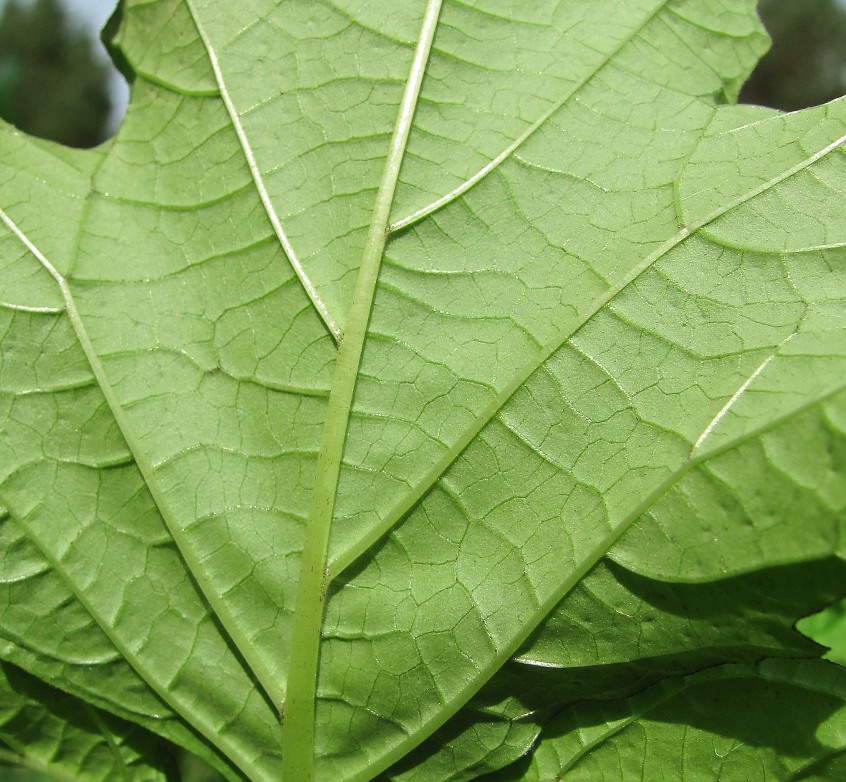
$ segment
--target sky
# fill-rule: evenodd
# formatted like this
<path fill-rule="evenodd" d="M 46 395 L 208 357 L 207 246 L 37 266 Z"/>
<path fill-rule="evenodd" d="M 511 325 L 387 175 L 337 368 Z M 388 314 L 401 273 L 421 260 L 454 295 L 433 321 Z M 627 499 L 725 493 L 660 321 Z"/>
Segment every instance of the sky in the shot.
<path fill-rule="evenodd" d="M 69 18 L 78 19 L 87 25 L 101 27 L 109 17 L 116 5 L 116 0 L 60 0 L 68 11 Z M 8 0 L 0 0 L 0 12 L 5 6 Z M 26 4 L 31 4 L 35 0 L 18 0 Z"/>
<path fill-rule="evenodd" d="M 69 16 L 75 18 L 84 19 L 86 23 L 97 24 L 97 27 L 101 27 L 108 19 L 116 5 L 116 0 L 62 0 L 69 12 Z M 1 3 L 6 0 L 0 0 Z"/>

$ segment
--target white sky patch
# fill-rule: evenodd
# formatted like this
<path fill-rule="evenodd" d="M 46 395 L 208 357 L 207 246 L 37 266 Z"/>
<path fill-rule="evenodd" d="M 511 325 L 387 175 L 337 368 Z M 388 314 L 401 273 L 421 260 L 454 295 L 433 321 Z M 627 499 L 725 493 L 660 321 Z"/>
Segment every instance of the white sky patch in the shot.
<path fill-rule="evenodd" d="M 66 9 L 69 17 L 86 27 L 95 27 L 99 29 L 104 25 L 116 6 L 116 0 L 59 0 Z M 16 0 L 20 5 L 27 6 L 34 5 L 36 0 Z M 10 0 L 0 0 L 0 13 L 5 7 Z"/>

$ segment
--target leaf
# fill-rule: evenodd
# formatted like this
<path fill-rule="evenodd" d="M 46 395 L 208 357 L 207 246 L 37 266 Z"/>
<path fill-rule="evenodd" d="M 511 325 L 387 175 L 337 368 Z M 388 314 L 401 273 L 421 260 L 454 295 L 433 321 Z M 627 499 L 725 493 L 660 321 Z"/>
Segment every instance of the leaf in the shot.
<path fill-rule="evenodd" d="M 681 780 L 720 778 L 758 780 L 768 779 L 839 780 L 843 767 L 842 734 L 846 718 L 843 706 L 846 672 L 838 666 L 811 662 L 763 661 L 758 667 L 724 666 L 674 681 L 668 680 L 648 691 L 624 701 L 572 708 L 549 727 L 559 735 L 540 744 L 529 765 L 514 776 L 507 773 L 493 778 L 533 781 L 565 778 L 569 780 L 611 780 L 650 779 L 671 773 Z"/>
<path fill-rule="evenodd" d="M 5 513 L 1 529 L 5 548 L 2 567 L 3 629 L 0 638 L 0 656 L 47 681 L 54 682 L 73 695 L 88 700 L 98 708 L 139 724 L 147 729 L 183 746 L 205 759 L 231 779 L 237 779 L 225 759 L 215 756 L 214 751 L 182 720 L 161 701 L 115 647 L 83 602 L 77 599 L 69 587 L 61 569 L 52 569 L 50 563 Z"/>
<path fill-rule="evenodd" d="M 815 654 L 808 642 L 792 630 L 797 618 L 843 591 L 844 562 L 833 560 L 764 570 L 711 583 L 685 585 L 662 583 L 635 575 L 609 562 L 599 564 L 556 608 L 514 662 L 508 664 L 472 699 L 462 720 L 454 720 L 393 769 L 390 776 L 405 782 L 416 780 L 470 780 L 519 760 L 548 730 L 547 723 L 563 711 L 600 698 L 602 702 L 624 698 L 660 683 L 729 662 L 751 665 L 770 656 L 798 657 Z"/>
<path fill-rule="evenodd" d="M 804 633 L 820 644 L 831 647 L 831 651 L 825 657 L 846 666 L 846 622 L 843 617 L 846 612 L 846 600 L 841 600 L 823 611 L 805 618 L 797 627 Z"/>
<path fill-rule="evenodd" d="M 761 658 L 817 658 L 822 651 L 792 629 L 799 616 L 816 611 L 843 592 L 846 100 L 791 115 L 729 104 L 767 43 L 749 0 L 600 0 L 514 3 L 130 2 L 118 43 L 138 75 L 120 134 L 94 151 L 69 151 L 8 129 L 0 131 L 2 656 L 52 684 L 193 750 L 236 780 L 362 780 L 384 775 L 427 782 L 527 773 L 558 740 L 574 741 L 602 707 L 677 693 L 673 725 L 659 719 L 648 731 L 664 742 L 679 725 L 699 730 L 697 699 L 685 693 L 713 669 L 750 682 L 746 702 L 730 688 L 711 716 L 748 706 L 749 693 L 776 692 L 817 726 L 843 688 L 822 684 L 827 701 L 756 667 Z"/>
<path fill-rule="evenodd" d="M 47 773 L 55 779 L 70 782 L 81 779 L 106 780 L 121 780 L 125 782 L 162 782 L 169 778 L 162 766 L 161 749 L 151 736 L 136 726 L 113 717 L 45 685 L 38 680 L 3 662 L 0 666 L 0 761 L 16 764 Z"/>

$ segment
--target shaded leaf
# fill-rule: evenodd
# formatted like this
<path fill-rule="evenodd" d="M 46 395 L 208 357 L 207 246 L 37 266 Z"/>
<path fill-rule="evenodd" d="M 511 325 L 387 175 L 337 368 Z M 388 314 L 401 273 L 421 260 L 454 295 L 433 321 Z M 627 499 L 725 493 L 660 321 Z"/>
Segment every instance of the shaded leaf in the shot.
<path fill-rule="evenodd" d="M 842 765 L 846 713 L 843 707 L 845 672 L 838 666 L 821 662 L 763 661 L 758 667 L 725 666 L 675 680 L 670 679 L 631 699 L 574 707 L 561 715 L 549 728 L 549 737 L 540 743 L 527 766 L 494 778 L 502 780 L 632 780 L 636 779 L 815 780 L 835 780 Z"/>
<path fill-rule="evenodd" d="M 4 662 L 0 667 L 0 761 L 14 764 L 45 772 L 52 778 L 69 782 L 82 779 L 131 782 L 162 782 L 175 778 L 167 773 L 168 761 L 163 743 L 136 725 L 116 718 L 72 697 L 58 691 Z"/>

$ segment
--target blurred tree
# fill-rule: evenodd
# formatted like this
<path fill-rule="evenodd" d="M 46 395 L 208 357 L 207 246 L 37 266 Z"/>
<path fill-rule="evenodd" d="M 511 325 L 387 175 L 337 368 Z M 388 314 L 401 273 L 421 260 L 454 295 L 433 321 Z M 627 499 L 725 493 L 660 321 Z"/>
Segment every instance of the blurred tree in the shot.
<path fill-rule="evenodd" d="M 25 131 L 73 146 L 93 146 L 108 137 L 107 122 L 112 105 L 108 85 L 112 66 L 94 54 L 91 41 L 78 25 L 67 25 L 61 0 L 38 0 L 34 4 L 10 0 L 0 21 L 0 115 Z M 825 102 L 846 93 L 846 0 L 759 0 L 759 12 L 775 43 L 741 92 L 741 101 L 790 110 Z M 120 7 L 103 34 L 107 42 L 120 20 Z M 125 77 L 133 76 L 118 52 L 110 51 Z"/>
<path fill-rule="evenodd" d="M 39 0 L 31 6 L 11 0 L 0 20 L 0 116 L 28 133 L 75 147 L 91 147 L 106 139 L 106 124 L 111 108 L 109 85 L 111 70 L 109 63 L 97 58 L 92 48 L 92 40 L 76 25 L 68 24 L 64 10 L 59 0 Z"/>
<path fill-rule="evenodd" d="M 0 765 L 0 782 L 54 782 L 56 781 L 47 776 L 31 770 L 20 768 L 7 768 Z"/>
<path fill-rule="evenodd" d="M 759 0 L 759 14 L 773 41 L 773 47 L 763 58 L 740 94 L 740 102 L 763 105 L 790 111 L 826 102 L 846 93 L 846 1 L 837 0 Z"/>

